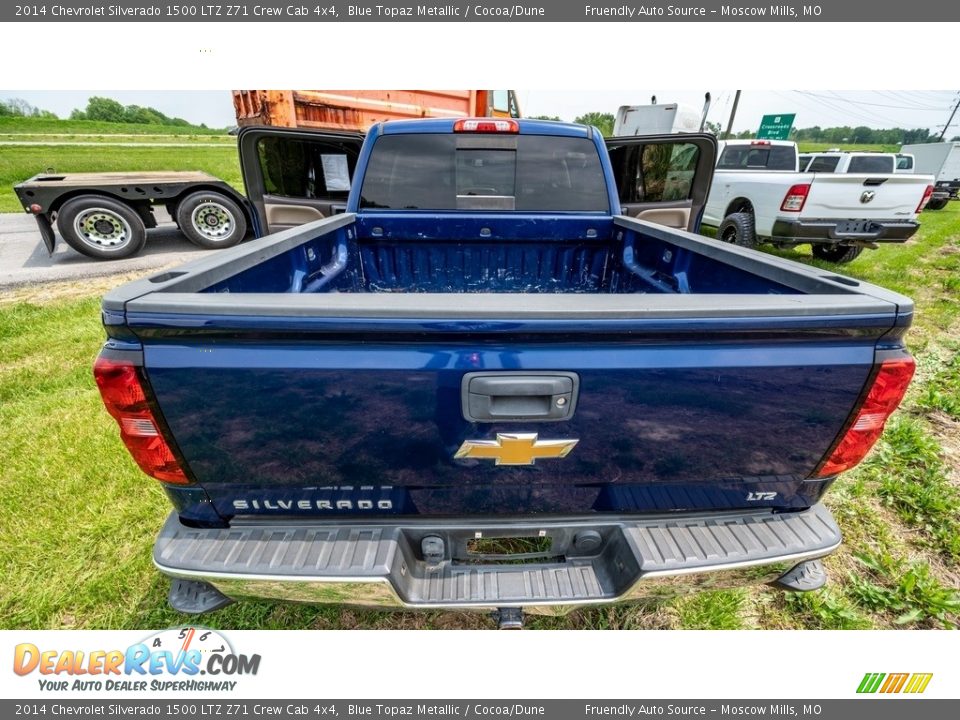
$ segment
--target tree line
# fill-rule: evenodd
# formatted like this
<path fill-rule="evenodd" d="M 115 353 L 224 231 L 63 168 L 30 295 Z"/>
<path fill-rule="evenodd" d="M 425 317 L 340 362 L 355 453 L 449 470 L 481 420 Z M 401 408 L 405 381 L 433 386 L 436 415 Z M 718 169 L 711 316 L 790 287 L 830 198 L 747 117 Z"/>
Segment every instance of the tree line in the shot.
<path fill-rule="evenodd" d="M 116 123 L 148 124 L 179 127 L 192 126 L 186 119 L 170 117 L 155 108 L 135 105 L 124 105 L 113 99 L 101 97 L 90 97 L 84 110 L 74 109 L 69 116 L 69 120 L 85 120 Z M 58 119 L 57 115 L 50 111 L 41 109 L 20 98 L 0 100 L 0 117 L 24 117 Z M 202 123 L 199 127 L 207 128 Z"/>
<path fill-rule="evenodd" d="M 170 117 L 155 108 L 135 105 L 123 105 L 114 99 L 101 97 L 90 97 L 84 110 L 76 109 L 72 111 L 69 120 L 85 120 L 120 123 L 147 124 L 184 127 L 192 125 L 187 120 L 175 117 Z M 201 123 L 200 127 L 207 127 Z"/>
<path fill-rule="evenodd" d="M 900 128 L 876 129 L 863 126 L 843 126 L 823 128 L 818 125 L 808 128 L 794 128 L 790 134 L 790 139 L 800 142 L 814 142 L 834 144 L 848 143 L 896 145 L 935 142 L 939 140 L 938 135 L 930 133 L 928 129 L 912 129 Z M 615 118 L 613 113 L 590 112 L 575 118 L 574 123 L 593 125 L 598 128 L 604 136 L 612 136 Z M 719 137 L 722 133 L 721 124 L 707 121 L 705 129 Z M 750 139 L 756 136 L 755 131 L 742 131 L 731 136 L 738 139 Z M 537 116 L 536 119 L 553 120 L 561 120 L 556 116 Z M 954 136 L 951 141 L 960 141 L 960 136 Z"/>
<path fill-rule="evenodd" d="M 39 108 L 22 99 L 16 98 L 0 100 L 0 117 L 29 117 L 54 118 L 58 117 L 54 113 Z"/>

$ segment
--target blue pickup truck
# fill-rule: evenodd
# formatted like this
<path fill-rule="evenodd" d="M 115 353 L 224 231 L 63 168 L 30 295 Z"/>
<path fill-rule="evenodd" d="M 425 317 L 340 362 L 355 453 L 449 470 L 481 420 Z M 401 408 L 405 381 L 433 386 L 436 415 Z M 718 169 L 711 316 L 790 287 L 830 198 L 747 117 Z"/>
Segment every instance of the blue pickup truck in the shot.
<path fill-rule="evenodd" d="M 570 607 L 659 596 L 695 588 L 769 582 L 791 590 L 815 590 L 826 580 L 820 560 L 841 543 L 840 530 L 820 500 L 839 473 L 859 463 L 876 440 L 912 378 L 913 362 L 902 342 L 914 309 L 910 299 L 867 283 L 696 235 L 717 150 L 711 135 L 604 138 L 591 127 L 529 120 L 436 120 L 382 123 L 361 140 L 252 128 L 240 140 L 245 179 L 265 237 L 116 289 L 102 300 L 107 340 L 94 368 L 97 384 L 129 450 L 145 473 L 161 481 L 174 507 L 153 548 L 155 565 L 172 579 L 169 603 L 183 612 L 207 612 L 239 598 L 259 597 L 384 607 L 487 609 L 506 627 L 522 622 L 522 612 L 564 612 Z"/>

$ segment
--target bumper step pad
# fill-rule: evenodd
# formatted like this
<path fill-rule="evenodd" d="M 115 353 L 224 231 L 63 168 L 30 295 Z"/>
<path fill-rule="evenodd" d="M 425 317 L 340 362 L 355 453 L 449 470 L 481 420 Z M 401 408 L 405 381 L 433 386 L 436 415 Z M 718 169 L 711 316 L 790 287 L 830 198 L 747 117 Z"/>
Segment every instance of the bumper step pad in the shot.
<path fill-rule="evenodd" d="M 660 586 L 723 586 L 715 578 L 736 575 L 734 584 L 780 581 L 791 589 L 814 589 L 824 582 L 821 564 L 804 562 L 827 555 L 840 543 L 840 532 L 828 510 L 819 504 L 802 512 L 777 514 L 767 511 L 724 513 L 694 517 L 597 518 L 535 522 L 439 521 L 430 524 L 337 526 L 298 524 L 235 525 L 228 529 L 199 529 L 182 526 L 174 513 L 168 519 L 154 548 L 154 562 L 162 572 L 174 578 L 210 583 L 223 598 L 258 597 L 380 606 L 497 608 L 589 604 L 660 595 Z M 428 565 L 419 557 L 420 539 L 428 529 L 431 534 L 542 534 L 561 539 L 586 530 L 597 530 L 604 541 L 593 555 L 577 556 L 572 545 L 559 544 L 568 552 L 543 562 L 491 564 L 460 563 L 449 559 Z M 171 594 L 171 603 L 179 609 L 216 604 L 216 595 L 190 598 L 199 591 L 192 583 Z"/>

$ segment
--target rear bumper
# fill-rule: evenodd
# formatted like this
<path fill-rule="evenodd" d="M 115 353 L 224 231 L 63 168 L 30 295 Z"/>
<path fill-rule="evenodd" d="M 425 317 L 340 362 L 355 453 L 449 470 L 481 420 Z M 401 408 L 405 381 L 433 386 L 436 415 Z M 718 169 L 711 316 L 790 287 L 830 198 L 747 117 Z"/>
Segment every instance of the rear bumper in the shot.
<path fill-rule="evenodd" d="M 827 243 L 856 242 L 902 242 L 913 236 L 919 228 L 920 224 L 912 220 L 882 220 L 844 221 L 832 219 L 805 219 L 795 218 L 787 219 L 779 218 L 774 223 L 771 239 L 778 242 L 812 242 Z"/>
<path fill-rule="evenodd" d="M 801 512 L 777 514 L 767 511 L 714 513 L 695 516 L 500 522 L 434 522 L 428 525 L 345 525 L 290 523 L 236 525 L 228 529 L 195 529 L 182 525 L 175 513 L 169 517 L 154 547 L 154 563 L 162 573 L 174 578 L 208 583 L 230 599 L 259 598 L 391 608 L 464 608 L 487 609 L 521 607 L 528 612 L 563 613 L 571 607 L 670 596 L 697 588 L 720 588 L 775 581 L 801 563 L 830 554 L 842 541 L 839 529 L 825 506 L 817 505 Z M 551 538 L 551 557 L 515 564 L 464 563 L 452 560 L 465 539 L 478 536 L 488 537 L 525 535 Z M 430 535 L 444 540 L 444 560 L 429 565 L 421 557 L 421 540 Z M 592 547 L 577 541 L 587 536 L 594 540 Z"/>

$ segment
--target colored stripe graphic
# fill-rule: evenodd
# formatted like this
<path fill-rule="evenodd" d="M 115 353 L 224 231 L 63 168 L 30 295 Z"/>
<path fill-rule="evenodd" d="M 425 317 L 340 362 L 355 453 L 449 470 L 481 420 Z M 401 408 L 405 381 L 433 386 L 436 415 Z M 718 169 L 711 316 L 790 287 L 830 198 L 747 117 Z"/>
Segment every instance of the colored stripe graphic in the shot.
<path fill-rule="evenodd" d="M 908 673 L 892 673 L 888 675 L 886 680 L 880 689 L 880 693 L 899 693 L 906 682 L 909 675 Z"/>
<path fill-rule="evenodd" d="M 903 692 L 907 693 L 923 693 L 932 678 L 932 673 L 914 673 Z"/>
<path fill-rule="evenodd" d="M 878 688 L 885 675 L 884 673 L 866 673 L 856 692 L 859 693 L 874 693 Z"/>
<path fill-rule="evenodd" d="M 923 693 L 932 679 L 933 673 L 893 673 L 889 674 L 881 673 L 866 673 L 855 691 L 859 694 L 870 694 L 874 693 L 889 694 L 905 693 L 916 694 Z"/>

